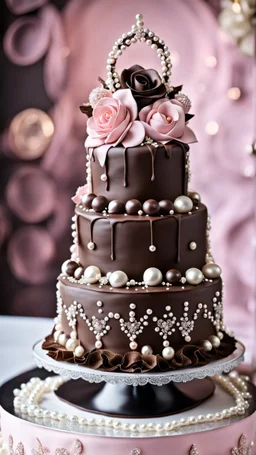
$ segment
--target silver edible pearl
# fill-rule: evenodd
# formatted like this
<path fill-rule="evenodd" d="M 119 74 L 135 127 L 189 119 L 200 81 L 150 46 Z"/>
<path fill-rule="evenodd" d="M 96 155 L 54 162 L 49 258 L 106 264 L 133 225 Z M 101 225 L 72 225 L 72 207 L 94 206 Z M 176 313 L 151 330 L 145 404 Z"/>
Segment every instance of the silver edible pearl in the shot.
<path fill-rule="evenodd" d="M 153 350 L 151 346 L 149 345 L 144 345 L 141 350 L 141 354 L 144 355 L 151 355 L 153 354 Z"/>
<path fill-rule="evenodd" d="M 79 343 L 78 340 L 75 340 L 71 338 L 67 340 L 66 345 L 66 349 L 69 351 L 74 351 L 76 347 L 77 347 Z"/>
<path fill-rule="evenodd" d="M 102 174 L 100 177 L 100 178 L 103 182 L 107 181 L 107 175 L 106 174 Z"/>
<path fill-rule="evenodd" d="M 154 245 L 150 245 L 149 249 L 151 252 L 155 252 L 156 251 L 156 247 Z"/>
<path fill-rule="evenodd" d="M 93 250 L 95 248 L 95 244 L 93 242 L 89 242 L 87 245 L 87 247 L 89 250 Z"/>
<path fill-rule="evenodd" d="M 193 242 L 190 242 L 189 246 L 190 250 L 194 250 L 198 247 L 197 246 L 196 242 L 192 241 Z"/>
<path fill-rule="evenodd" d="M 111 286 L 117 288 L 125 286 L 128 280 L 128 277 L 125 272 L 121 271 L 116 271 L 112 273 L 111 274 L 109 278 L 109 282 Z"/>
<path fill-rule="evenodd" d="M 96 283 L 98 282 L 101 277 L 101 273 L 99 268 L 96 266 L 92 266 L 94 265 L 87 267 L 84 272 L 84 278 L 86 282 L 91 284 Z"/>
<path fill-rule="evenodd" d="M 217 336 L 213 335 L 211 335 L 210 337 L 209 335 L 209 340 L 212 345 L 214 348 L 218 348 L 220 345 L 220 340 Z"/>
<path fill-rule="evenodd" d="M 83 347 L 80 345 L 76 347 L 74 351 L 74 353 L 75 357 L 80 358 L 84 355 L 84 351 L 85 352 Z"/>
<path fill-rule="evenodd" d="M 154 267 L 150 267 L 144 272 L 143 276 L 143 280 L 147 286 L 156 286 L 160 284 L 162 282 L 163 278 L 162 274 L 160 270 Z"/>
<path fill-rule="evenodd" d="M 173 348 L 169 346 L 170 347 L 165 347 L 162 352 L 162 355 L 164 359 L 168 360 L 172 360 L 174 358 L 175 352 Z"/>
<path fill-rule="evenodd" d="M 129 345 L 129 346 L 131 350 L 136 350 L 138 346 L 136 342 L 134 341 L 132 341 Z"/>
<path fill-rule="evenodd" d="M 187 213 L 191 211 L 193 207 L 193 201 L 187 196 L 182 196 L 184 195 L 177 197 L 174 202 L 174 207 L 176 212 L 181 213 Z"/>
<path fill-rule="evenodd" d="M 208 340 L 203 340 L 202 345 L 202 346 L 205 350 L 206 351 L 208 352 L 212 350 L 212 345 L 210 341 Z"/>
<path fill-rule="evenodd" d="M 187 283 L 191 284 L 192 285 L 197 285 L 201 283 L 203 281 L 204 277 L 203 273 L 199 269 L 195 268 L 191 268 L 186 271 L 185 275 Z"/>
<path fill-rule="evenodd" d="M 205 277 L 211 279 L 215 279 L 220 277 L 222 271 L 221 269 L 217 264 L 213 263 L 208 263 L 203 266 L 202 271 Z"/>

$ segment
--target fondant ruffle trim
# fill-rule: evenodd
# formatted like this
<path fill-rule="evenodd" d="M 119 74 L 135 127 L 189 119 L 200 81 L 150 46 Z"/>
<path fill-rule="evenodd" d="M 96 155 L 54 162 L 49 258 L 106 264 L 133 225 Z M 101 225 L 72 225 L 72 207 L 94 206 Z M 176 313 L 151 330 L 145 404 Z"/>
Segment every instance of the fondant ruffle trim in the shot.
<path fill-rule="evenodd" d="M 82 358 L 74 358 L 73 352 L 69 351 L 64 347 L 54 341 L 52 334 L 47 337 L 43 343 L 42 348 L 48 351 L 48 355 L 52 358 L 59 361 L 65 361 L 74 363 L 85 366 L 92 369 L 113 372 L 113 371 L 120 372 L 132 373 L 163 372 L 193 366 L 202 366 L 207 364 L 211 361 L 222 359 L 230 355 L 235 349 L 236 340 L 225 334 L 223 339 L 219 348 L 213 348 L 211 352 L 206 352 L 203 347 L 194 345 L 186 345 L 175 353 L 175 357 L 170 361 L 165 360 L 161 355 L 143 355 L 135 351 L 128 352 L 124 355 L 118 354 L 108 350 L 103 349 L 99 350 L 94 350 L 86 352 Z"/>

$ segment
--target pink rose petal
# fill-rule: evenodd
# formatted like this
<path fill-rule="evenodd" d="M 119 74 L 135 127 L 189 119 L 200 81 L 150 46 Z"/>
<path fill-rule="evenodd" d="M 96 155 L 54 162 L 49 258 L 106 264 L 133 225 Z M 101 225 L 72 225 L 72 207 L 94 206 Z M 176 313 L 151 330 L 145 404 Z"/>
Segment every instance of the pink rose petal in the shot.
<path fill-rule="evenodd" d="M 142 143 L 144 139 L 145 135 L 145 130 L 143 124 L 139 121 L 134 121 L 127 134 L 126 134 L 125 138 L 122 142 L 125 148 L 126 147 L 133 147 Z"/>

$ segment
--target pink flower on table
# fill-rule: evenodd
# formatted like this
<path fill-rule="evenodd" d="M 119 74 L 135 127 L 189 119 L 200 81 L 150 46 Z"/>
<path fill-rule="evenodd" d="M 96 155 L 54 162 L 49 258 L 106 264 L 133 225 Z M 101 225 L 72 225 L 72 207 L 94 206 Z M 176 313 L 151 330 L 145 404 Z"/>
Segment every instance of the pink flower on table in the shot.
<path fill-rule="evenodd" d="M 88 136 L 85 142 L 85 147 L 97 147 L 97 152 L 104 160 L 108 150 L 112 147 L 122 143 L 124 147 L 133 147 L 142 143 L 145 135 L 144 127 L 141 122 L 136 120 L 138 113 L 137 105 L 129 89 L 120 89 L 115 92 L 112 97 L 101 98 L 94 107 L 92 117 L 89 118 L 87 122 L 87 130 Z"/>
<path fill-rule="evenodd" d="M 190 128 L 186 124 L 185 117 L 185 113 L 181 103 L 174 99 L 163 98 L 144 108 L 139 112 L 139 117 L 145 129 L 146 135 L 158 142 L 166 143 L 172 140 L 176 140 L 185 143 L 190 143 L 197 142 L 196 136 Z"/>
<path fill-rule="evenodd" d="M 71 198 L 72 200 L 76 205 L 80 203 L 82 199 L 83 196 L 89 192 L 88 184 L 83 185 L 85 186 L 78 187 L 75 195 Z"/>

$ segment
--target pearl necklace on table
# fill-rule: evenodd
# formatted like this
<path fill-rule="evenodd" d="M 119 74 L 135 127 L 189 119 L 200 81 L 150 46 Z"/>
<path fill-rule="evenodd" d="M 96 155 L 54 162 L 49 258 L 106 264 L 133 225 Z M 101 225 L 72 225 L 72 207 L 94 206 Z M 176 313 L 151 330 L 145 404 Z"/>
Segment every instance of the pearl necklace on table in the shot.
<path fill-rule="evenodd" d="M 115 419 L 102 417 L 98 419 L 93 418 L 79 417 L 75 415 L 69 416 L 58 412 L 45 409 L 40 405 L 44 395 L 58 389 L 66 380 L 60 376 L 54 377 L 47 377 L 44 381 L 37 378 L 32 378 L 27 384 L 21 384 L 20 389 L 14 389 L 14 408 L 16 412 L 20 412 L 29 416 L 47 420 L 60 421 L 72 423 L 77 423 L 81 426 L 93 426 L 113 428 L 135 433 L 155 432 L 162 432 L 176 430 L 182 427 L 186 427 L 197 424 L 219 421 L 235 416 L 239 416 L 244 415 L 246 410 L 249 406 L 248 401 L 250 397 L 248 391 L 246 381 L 249 379 L 240 376 L 231 372 L 228 376 L 221 375 L 213 377 L 213 381 L 235 400 L 235 405 L 219 412 L 179 419 L 157 424 L 152 422 L 148 423 L 138 424 L 125 422 Z"/>

